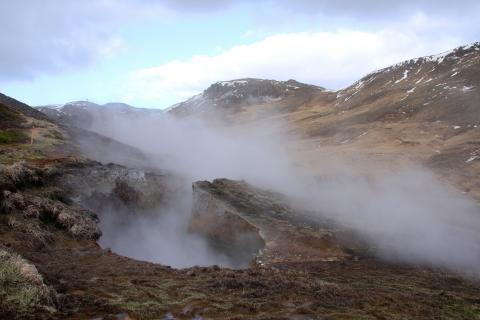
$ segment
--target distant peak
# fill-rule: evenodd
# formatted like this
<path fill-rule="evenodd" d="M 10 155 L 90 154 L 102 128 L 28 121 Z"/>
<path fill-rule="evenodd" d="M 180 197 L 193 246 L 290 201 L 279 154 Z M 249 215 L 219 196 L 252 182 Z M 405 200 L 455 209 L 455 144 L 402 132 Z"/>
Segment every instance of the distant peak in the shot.
<path fill-rule="evenodd" d="M 222 106 L 227 107 L 239 104 L 249 104 L 276 101 L 285 97 L 301 92 L 300 94 L 304 94 L 304 90 L 325 91 L 325 89 L 318 86 L 302 83 L 292 79 L 286 81 L 252 78 L 241 78 L 237 79 L 216 82 L 212 84 L 200 94 L 194 96 L 187 100 L 171 106 L 165 111 L 183 112 L 187 107 L 191 111 L 207 106 Z"/>
<path fill-rule="evenodd" d="M 284 94 L 289 91 L 294 91 L 303 88 L 312 88 L 324 90 L 324 88 L 299 82 L 292 79 L 285 81 L 272 80 L 268 79 L 246 78 L 237 79 L 217 82 L 209 86 L 204 92 L 204 96 L 210 98 L 214 98 L 222 96 L 226 94 L 233 94 L 239 97 L 246 96 L 256 97 L 259 96 L 266 96 L 277 97 Z"/>

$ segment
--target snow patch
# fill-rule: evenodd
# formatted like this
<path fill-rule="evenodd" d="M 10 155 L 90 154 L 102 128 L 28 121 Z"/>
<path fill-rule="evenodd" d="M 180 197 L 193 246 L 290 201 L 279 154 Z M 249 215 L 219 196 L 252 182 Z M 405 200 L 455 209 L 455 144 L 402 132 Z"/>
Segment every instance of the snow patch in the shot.
<path fill-rule="evenodd" d="M 224 81 L 218 82 L 219 85 L 224 86 L 232 86 L 241 85 L 245 85 L 249 82 L 246 80 L 234 80 L 230 81 Z"/>
<path fill-rule="evenodd" d="M 418 84 L 422 82 L 424 78 L 425 77 L 421 77 L 420 79 L 415 82 L 415 84 Z"/>
<path fill-rule="evenodd" d="M 480 158 L 479 156 L 473 156 L 471 157 L 464 162 L 468 163 Z"/>
<path fill-rule="evenodd" d="M 364 84 L 364 81 L 360 80 L 362 81 L 358 81 L 355 87 L 356 90 L 360 89 Z"/>
<path fill-rule="evenodd" d="M 394 83 L 396 84 L 406 79 L 407 79 L 409 71 L 410 70 L 405 70 L 402 78 L 395 81 Z"/>
<path fill-rule="evenodd" d="M 358 136 L 357 138 L 359 138 L 366 135 L 368 132 L 369 131 L 367 131 L 363 133 Z"/>

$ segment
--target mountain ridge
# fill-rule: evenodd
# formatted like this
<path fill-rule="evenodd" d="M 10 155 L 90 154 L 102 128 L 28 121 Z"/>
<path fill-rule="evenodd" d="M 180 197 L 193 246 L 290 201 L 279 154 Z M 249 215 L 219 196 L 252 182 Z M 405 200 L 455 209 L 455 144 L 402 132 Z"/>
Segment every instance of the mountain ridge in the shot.
<path fill-rule="evenodd" d="M 73 101 L 62 104 L 56 104 L 36 106 L 35 109 L 45 114 L 50 119 L 57 122 L 86 129 L 90 129 L 90 128 L 96 118 L 103 118 L 116 117 L 121 115 L 138 116 L 145 113 L 152 114 L 160 114 L 163 112 L 157 109 L 139 108 L 120 102 L 110 102 L 102 105 L 87 101 Z"/>
<path fill-rule="evenodd" d="M 382 83 L 382 85 L 390 85 L 392 87 L 401 86 L 408 82 L 409 67 L 420 66 L 428 64 L 432 66 L 443 66 L 456 60 L 465 58 L 470 55 L 479 55 L 480 51 L 480 42 L 476 42 L 471 44 L 452 49 L 439 54 L 409 59 L 381 69 L 371 72 L 345 88 L 334 91 L 326 90 L 325 88 L 307 84 L 302 84 L 294 80 L 280 81 L 272 80 L 245 78 L 226 81 L 220 81 L 211 85 L 201 93 L 190 98 L 185 101 L 173 105 L 165 110 L 169 113 L 182 116 L 189 115 L 204 106 L 211 104 L 218 106 L 218 101 L 227 93 L 237 98 L 235 94 L 238 89 L 238 85 L 244 85 L 249 82 L 256 81 L 266 82 L 271 81 L 287 85 L 291 81 L 292 88 L 299 87 L 293 85 L 294 82 L 310 88 L 316 88 L 316 94 L 326 94 L 331 93 L 336 94 L 336 104 L 345 103 L 355 95 L 358 90 L 364 87 L 372 87 L 377 77 L 387 74 L 393 75 L 390 83 Z M 244 97 L 245 93 L 241 93 L 240 99 L 232 99 L 225 101 L 220 101 L 221 106 L 230 103 L 234 105 L 251 105 L 259 101 L 254 101 L 253 103 Z M 469 91 L 475 88 L 467 83 L 460 88 L 464 91 Z M 413 90 L 405 93 L 414 93 L 414 85 L 406 90 Z M 427 81 L 431 78 L 421 79 L 427 83 L 433 80 Z M 454 75 L 459 75 L 459 71 L 455 70 L 451 73 L 458 72 Z M 280 95 L 270 95 L 277 99 Z M 468 63 L 464 63 L 467 68 Z M 269 102 L 265 100 L 259 102 Z"/>

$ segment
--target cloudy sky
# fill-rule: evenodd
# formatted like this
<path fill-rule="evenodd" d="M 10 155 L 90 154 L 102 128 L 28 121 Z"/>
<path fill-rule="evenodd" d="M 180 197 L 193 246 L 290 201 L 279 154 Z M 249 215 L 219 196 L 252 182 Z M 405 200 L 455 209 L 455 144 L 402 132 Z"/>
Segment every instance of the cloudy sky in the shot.
<path fill-rule="evenodd" d="M 337 0 L 333 1 L 313 0 L 240 0 L 83 0 L 17 0 L 0 2 L 0 91 L 32 105 L 38 105 L 88 99 L 99 103 L 122 101 L 136 106 L 164 108 L 200 92 L 215 81 L 252 77 L 286 80 L 293 79 L 337 90 L 348 85 L 367 73 L 405 59 L 442 52 L 457 46 L 480 40 L 480 0 L 447 1 L 443 0 Z"/>

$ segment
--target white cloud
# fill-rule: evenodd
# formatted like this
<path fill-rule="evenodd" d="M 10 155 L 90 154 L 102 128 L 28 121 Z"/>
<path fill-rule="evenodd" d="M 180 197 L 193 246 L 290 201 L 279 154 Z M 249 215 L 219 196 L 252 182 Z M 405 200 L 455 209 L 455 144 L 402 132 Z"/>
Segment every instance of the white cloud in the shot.
<path fill-rule="evenodd" d="M 0 1 L 0 84 L 8 84 L 15 80 L 32 80 L 45 75 L 80 72 L 114 55 L 124 47 L 130 48 L 129 35 L 123 32 L 131 25 L 141 25 L 148 21 L 164 21 L 169 26 L 184 19 L 195 19 L 200 15 L 215 18 L 227 11 L 246 15 L 252 20 L 248 27 L 250 31 L 237 41 L 244 42 L 265 35 L 278 34 L 255 43 L 226 49 L 219 46 L 212 56 L 193 56 L 188 60 L 174 61 L 155 67 L 136 71 L 127 80 L 123 92 L 124 98 L 137 105 L 165 107 L 202 90 L 213 81 L 247 76 L 280 79 L 292 78 L 332 88 L 343 86 L 372 70 L 406 58 L 433 53 L 478 39 L 479 30 L 480 3 L 475 0 L 459 0 L 454 6 L 447 0 L 431 1 L 364 1 L 342 0 L 335 1 L 313 0 L 258 1 L 214 0 L 199 1 L 187 0 L 16 0 L 12 1 Z M 116 82 L 107 84 L 105 91 L 110 91 L 110 99 L 119 99 Z M 329 27 L 345 28 L 339 31 L 317 32 Z M 292 30 L 310 31 L 305 33 L 286 33 Z M 196 47 L 185 47 L 194 54 Z M 230 28 L 229 24 L 218 27 Z"/>
<path fill-rule="evenodd" d="M 152 12 L 159 13 L 161 8 L 152 4 L 136 2 L 132 0 L 102 0 L 88 1 L 66 0 L 16 0 L 14 1 L 0 1 L 0 70 L 0 81 L 32 79 L 40 75 L 48 73 L 67 72 L 73 69 L 80 69 L 93 64 L 113 54 L 125 45 L 119 33 L 120 28 L 126 24 L 139 18 L 151 16 Z"/>
<path fill-rule="evenodd" d="M 416 30 L 423 20 L 417 17 L 406 31 L 385 30 L 376 32 L 362 32 L 351 30 L 339 30 L 334 32 L 292 33 L 274 35 L 253 44 L 236 46 L 212 56 L 196 55 L 187 60 L 177 60 L 159 66 L 137 70 L 131 74 L 125 84 L 125 98 L 146 104 L 164 107 L 200 92 L 213 82 L 238 78 L 251 77 L 285 80 L 292 78 L 301 81 L 335 89 L 348 85 L 362 76 L 376 69 L 384 67 L 402 60 L 447 50 L 461 43 L 460 40 L 447 37 L 433 39 L 424 37 Z"/>

